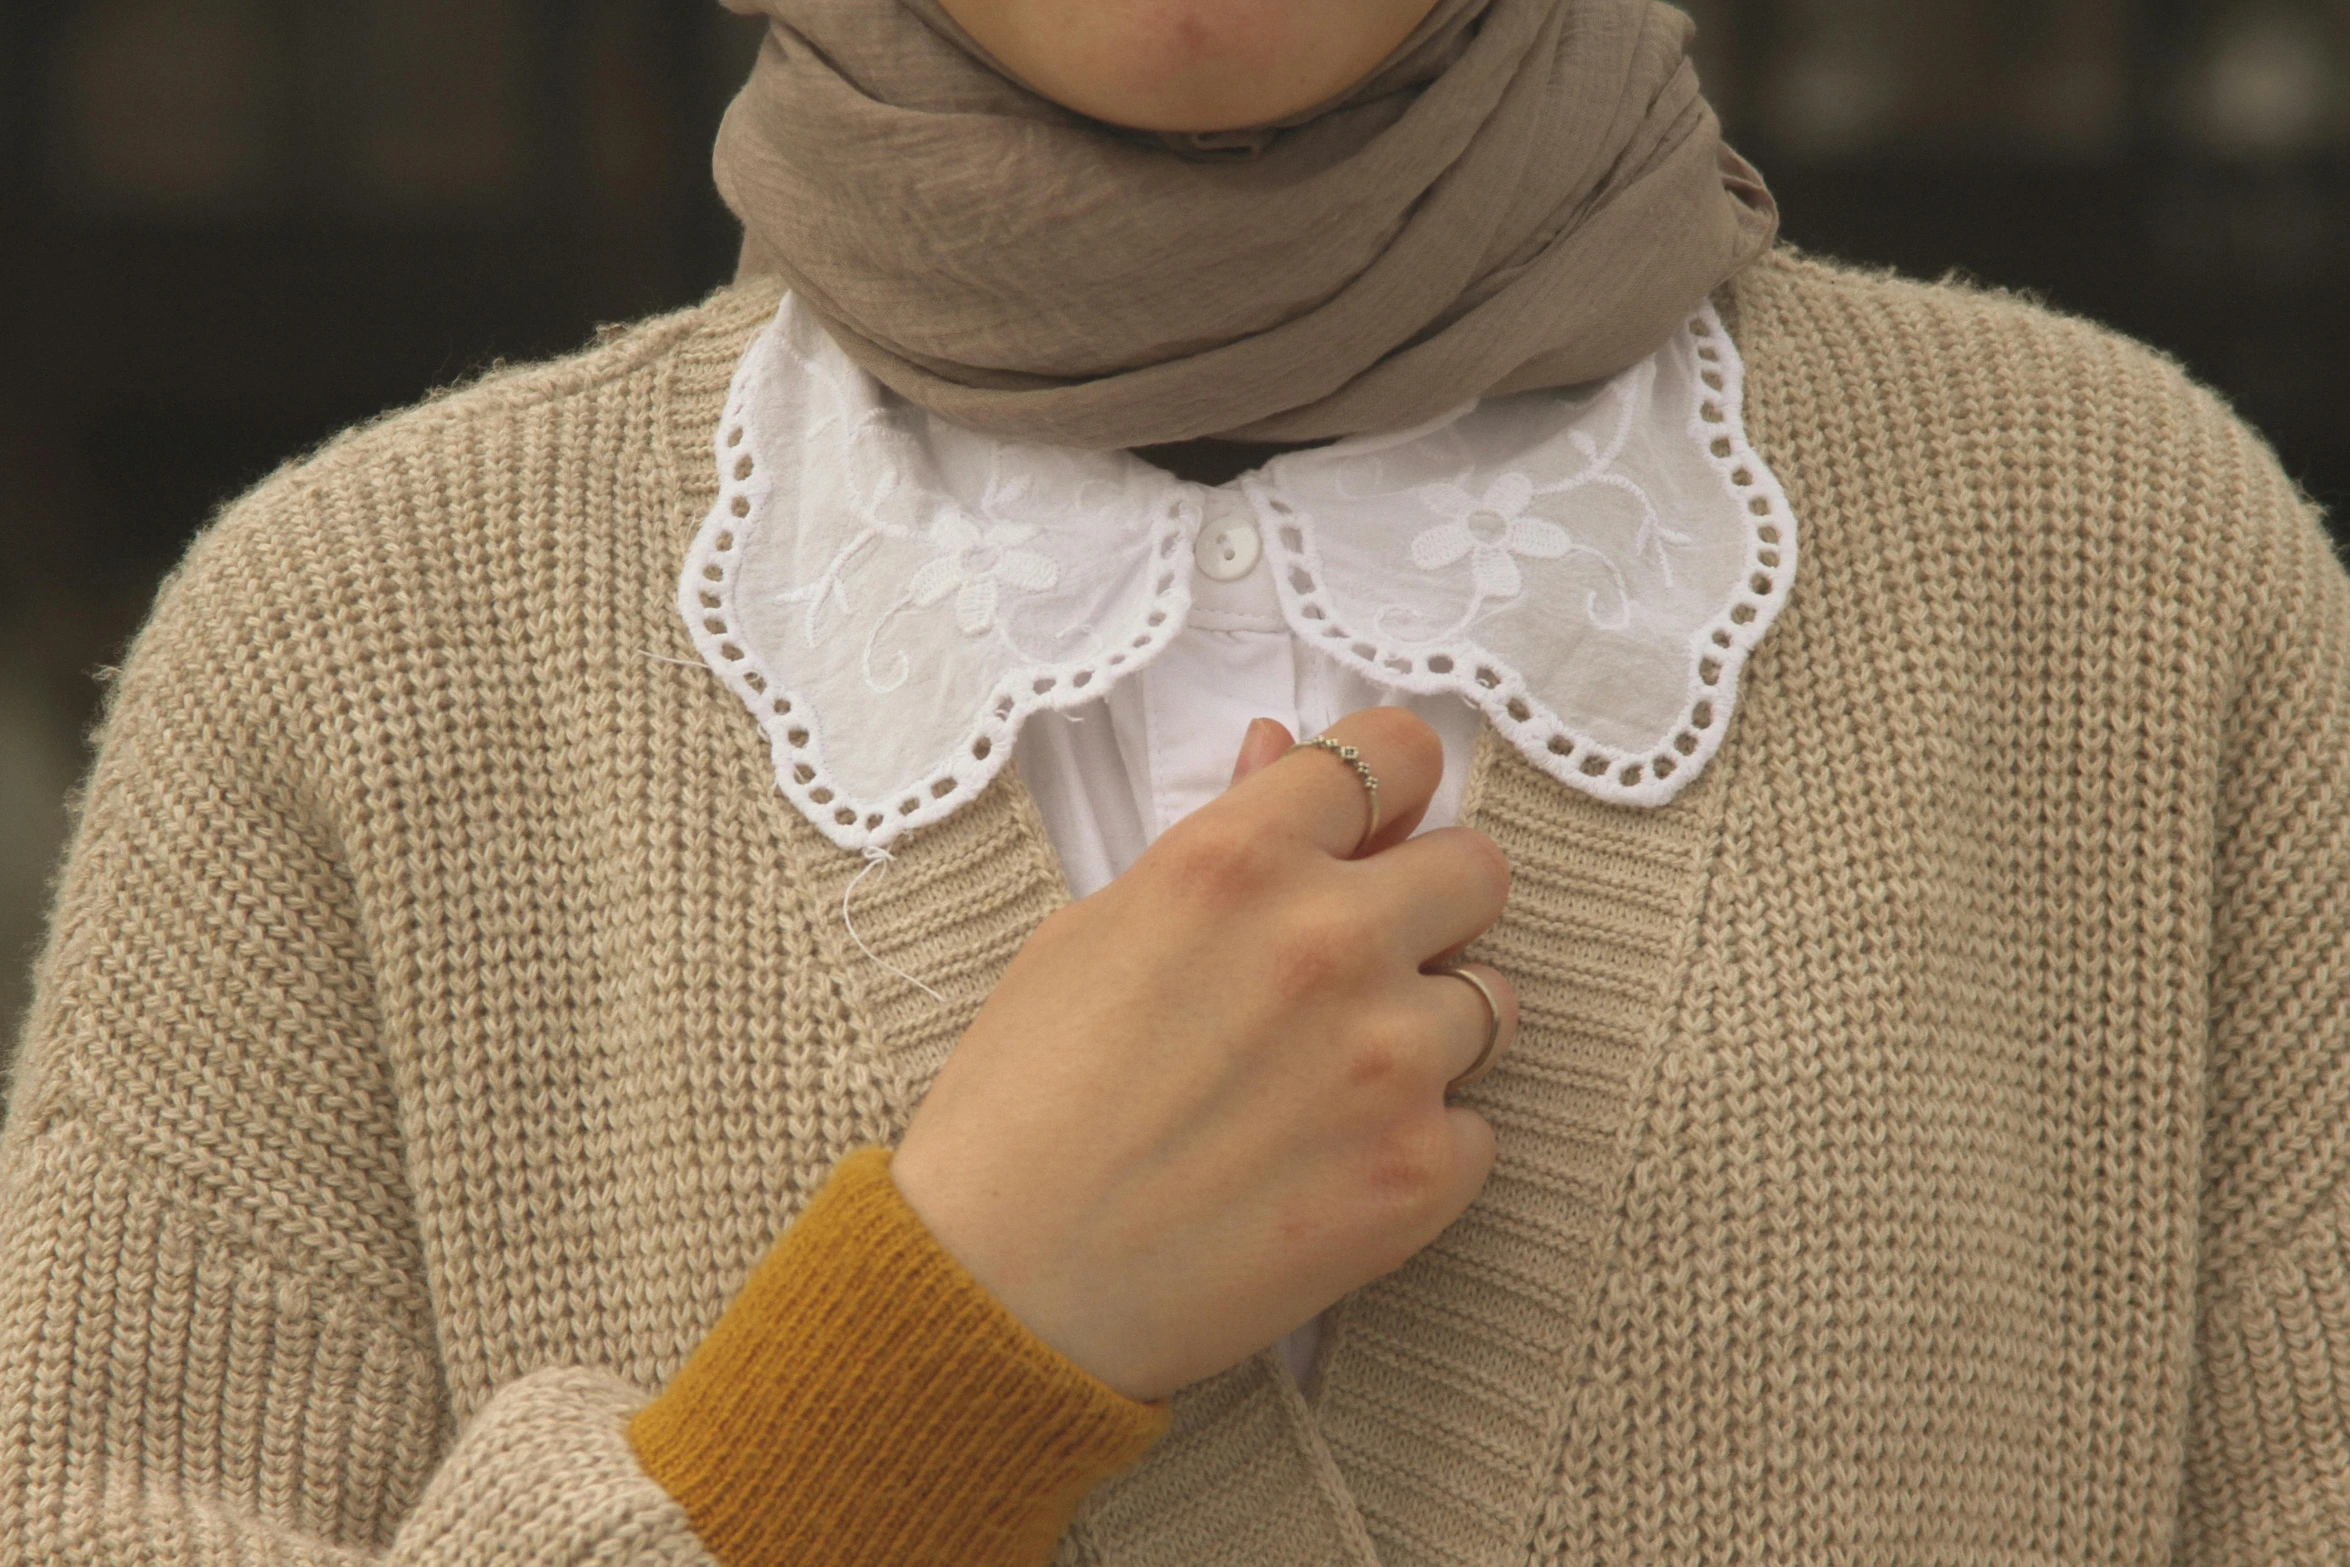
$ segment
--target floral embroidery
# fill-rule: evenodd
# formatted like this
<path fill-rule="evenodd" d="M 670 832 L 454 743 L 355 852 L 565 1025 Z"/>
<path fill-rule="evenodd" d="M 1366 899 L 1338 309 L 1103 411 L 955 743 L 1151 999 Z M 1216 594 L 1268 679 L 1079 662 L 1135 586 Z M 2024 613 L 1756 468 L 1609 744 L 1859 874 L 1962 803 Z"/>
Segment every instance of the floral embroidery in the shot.
<path fill-rule="evenodd" d="M 1410 647 L 1456 637 L 1467 631 L 1490 604 L 1518 599 L 1525 587 L 1517 559 L 1557 560 L 1576 555 L 1595 564 L 1613 590 L 1614 614 L 1603 613 L 1597 590 L 1586 595 L 1586 613 L 1596 626 L 1620 630 L 1629 616 L 1633 590 L 1616 562 L 1605 552 L 1577 541 L 1563 526 L 1528 513 L 1534 500 L 1620 477 L 1603 473 L 1615 452 L 1605 454 L 1579 429 L 1574 442 L 1592 466 L 1557 484 L 1539 487 L 1523 471 L 1504 470 L 1487 485 L 1482 499 L 1453 481 L 1424 485 L 1412 492 L 1421 505 L 1447 519 L 1412 538 L 1409 558 L 1422 572 L 1437 573 L 1468 557 L 1471 568 L 1471 594 L 1457 619 L 1445 624 L 1402 602 L 1381 606 L 1374 619 L 1383 633 Z M 1621 480 L 1653 522 L 1657 510 L 1643 488 Z M 1660 560 L 1669 581 L 1670 564 Z M 1643 541 L 1653 531 L 1644 524 Z"/>
<path fill-rule="evenodd" d="M 1422 504 L 1448 520 L 1414 537 L 1410 547 L 1412 561 L 1423 571 L 1442 570 L 1469 556 L 1474 590 L 1484 600 L 1506 600 L 1519 596 L 1524 584 L 1514 556 L 1555 560 L 1574 548 L 1572 539 L 1557 525 L 1525 514 L 1537 490 L 1523 473 L 1505 472 L 1492 481 L 1481 500 L 1455 483 L 1423 485 L 1415 494 Z"/>
<path fill-rule="evenodd" d="M 1669 527 L 1650 489 L 1619 470 L 1643 413 L 1656 392 L 1657 365 L 1652 359 L 1619 377 L 1605 395 L 1613 410 L 1612 427 L 1604 444 L 1581 426 L 1566 431 L 1566 441 L 1582 465 L 1551 484 L 1539 484 L 1521 469 L 1504 469 L 1487 482 L 1481 497 L 1458 481 L 1423 484 L 1411 492 L 1418 504 L 1446 520 L 1412 538 L 1408 557 L 1421 572 L 1438 573 L 1468 559 L 1471 594 L 1456 618 L 1446 621 L 1399 602 L 1380 606 L 1373 619 L 1384 634 L 1414 646 L 1461 636 L 1477 622 L 1489 606 L 1518 599 L 1526 590 L 1519 560 L 1560 560 L 1575 556 L 1595 566 L 1605 582 L 1585 594 L 1585 613 L 1596 627 L 1617 631 L 1627 626 L 1637 592 L 1624 568 L 1637 560 L 1655 568 L 1662 589 L 1675 587 L 1675 568 L 1667 546 L 1687 548 L 1694 542 L 1686 532 Z M 1533 502 L 1597 488 L 1622 494 L 1638 509 L 1639 525 L 1623 559 L 1581 541 L 1558 523 L 1533 514 Z"/>
<path fill-rule="evenodd" d="M 870 621 L 858 660 L 866 689 L 887 696 L 904 686 L 915 666 L 904 651 L 894 653 L 887 674 L 875 668 L 883 638 L 908 609 L 932 609 L 952 595 L 957 629 L 968 639 L 996 634 L 1012 642 L 1011 628 L 1004 624 L 1006 587 L 1025 594 L 1047 594 L 1061 582 L 1061 567 L 1050 558 L 1021 546 L 1037 540 L 1043 530 L 1035 524 L 1004 518 L 1005 511 L 1036 502 L 1030 477 L 1007 477 L 1001 448 L 992 454 L 985 488 L 975 512 L 945 497 L 932 497 L 938 509 L 926 528 L 884 517 L 903 492 L 898 473 L 885 469 L 878 481 L 854 492 L 870 521 L 841 545 L 816 581 L 776 595 L 778 605 L 805 605 L 804 639 L 810 648 L 819 645 L 821 612 L 828 603 L 849 616 L 848 578 L 853 570 L 879 541 L 916 542 L 929 546 L 932 555 L 912 572 L 902 593 Z M 921 449 L 893 419 L 870 415 L 842 424 L 908 465 L 919 460 Z M 1081 625 L 1065 635 L 1091 639 L 1091 629 Z M 1023 650 L 1023 655 L 1051 660 L 1057 653 Z"/>
<path fill-rule="evenodd" d="M 1002 583 L 1027 592 L 1049 592 L 1059 580 L 1059 569 L 1052 560 L 1017 547 L 1034 539 L 1040 530 L 1032 525 L 1003 522 L 985 524 L 958 509 L 940 517 L 931 535 L 942 552 L 915 573 L 907 589 L 913 607 L 931 608 L 950 594 L 955 595 L 957 627 L 967 636 L 982 636 L 994 628 Z"/>

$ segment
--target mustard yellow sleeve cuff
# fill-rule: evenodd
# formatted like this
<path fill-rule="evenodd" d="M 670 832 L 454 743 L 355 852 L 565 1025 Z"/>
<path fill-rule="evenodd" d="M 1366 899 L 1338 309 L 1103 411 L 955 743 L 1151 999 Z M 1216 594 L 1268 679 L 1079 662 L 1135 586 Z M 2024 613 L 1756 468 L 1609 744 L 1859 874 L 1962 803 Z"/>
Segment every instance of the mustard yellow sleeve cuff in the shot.
<path fill-rule="evenodd" d="M 885 1148 L 852 1152 L 751 1276 L 740 1296 L 666 1390 L 632 1420 L 628 1433 L 642 1467 L 678 1500 L 707 1550 L 725 1567 L 954 1564 L 958 1567 L 1034 1567 L 1047 1561 L 1080 1502 L 1095 1485 L 1137 1462 L 1167 1426 L 1168 1405 L 1137 1403 L 1103 1384 L 1035 1337 L 941 1248 L 894 1187 Z"/>

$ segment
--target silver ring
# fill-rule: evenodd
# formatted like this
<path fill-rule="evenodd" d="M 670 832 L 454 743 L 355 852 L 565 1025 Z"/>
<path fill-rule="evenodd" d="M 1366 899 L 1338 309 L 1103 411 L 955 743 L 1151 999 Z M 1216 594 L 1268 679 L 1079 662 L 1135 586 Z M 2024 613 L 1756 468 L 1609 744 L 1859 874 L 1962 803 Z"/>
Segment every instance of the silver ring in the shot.
<path fill-rule="evenodd" d="M 1306 750 L 1326 750 L 1353 769 L 1366 792 L 1369 811 L 1368 824 L 1350 855 L 1358 855 L 1377 833 L 1382 820 L 1378 779 L 1362 758 L 1358 749 L 1326 736 L 1319 736 L 1295 744 L 1284 753 L 1284 757 Z"/>
<path fill-rule="evenodd" d="M 1499 1043 L 1502 1020 L 1502 1008 L 1490 985 L 1479 974 L 1464 966 L 1447 965 L 1429 971 L 1431 975 L 1455 977 L 1471 985 L 1486 1003 L 1490 1018 L 1488 1034 L 1481 1053 L 1464 1072 L 1447 1084 L 1445 1092 L 1449 1095 L 1480 1080 L 1491 1071 L 1496 1061 L 1496 1048 Z"/>

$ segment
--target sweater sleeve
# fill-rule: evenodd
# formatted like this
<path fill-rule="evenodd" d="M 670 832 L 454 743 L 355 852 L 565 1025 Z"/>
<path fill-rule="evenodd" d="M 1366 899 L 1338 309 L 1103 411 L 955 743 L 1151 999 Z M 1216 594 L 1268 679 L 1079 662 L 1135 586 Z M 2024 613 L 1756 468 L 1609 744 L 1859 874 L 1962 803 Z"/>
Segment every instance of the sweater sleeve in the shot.
<path fill-rule="evenodd" d="M 2182 1567 L 2330 1562 L 2350 1560 L 2350 584 L 2319 528 L 2275 478 L 2275 512 L 2291 523 L 2242 547 L 2242 662 L 2230 711 L 2215 863 L 2207 1155 L 2202 1197 L 2200 1308 L 2175 1557 Z"/>
<path fill-rule="evenodd" d="M 1147 1446 L 1165 1412 L 1119 1398 L 1021 1333 L 910 1219 L 893 1213 L 884 1165 L 868 1155 L 778 1244 L 690 1370 L 629 1436 L 649 1392 L 595 1365 L 545 1367 L 504 1384 L 458 1428 L 445 1378 L 420 1226 L 405 1175 L 398 1087 L 377 1014 L 361 901 L 336 834 L 364 813 L 323 808 L 331 727 L 312 721 L 299 677 L 239 681 L 271 634 L 234 613 L 250 596 L 210 602 L 200 559 L 169 590 L 117 686 L 42 957 L 0 1157 L 0 1561 L 38 1567 L 219 1562 L 482 1564 L 867 1562 L 807 1521 L 853 1536 L 868 1502 L 883 1520 L 855 1538 L 895 1560 L 1040 1560 L 1077 1494 Z M 657 1455 L 674 1493 L 647 1473 L 638 1449 Z M 871 1221 L 883 1239 L 862 1248 L 854 1232 Z"/>
<path fill-rule="evenodd" d="M 1086 1493 L 1138 1459 L 1167 1426 L 1167 1404 L 1139 1405 L 1098 1382 L 1034 1337 L 935 1242 L 890 1181 L 885 1150 L 852 1153 L 764 1263 L 694 1358 L 629 1428 L 643 1467 L 683 1503 L 695 1529 L 724 1567 L 787 1562 L 965 1564 L 1010 1567 L 1046 1562 Z"/>

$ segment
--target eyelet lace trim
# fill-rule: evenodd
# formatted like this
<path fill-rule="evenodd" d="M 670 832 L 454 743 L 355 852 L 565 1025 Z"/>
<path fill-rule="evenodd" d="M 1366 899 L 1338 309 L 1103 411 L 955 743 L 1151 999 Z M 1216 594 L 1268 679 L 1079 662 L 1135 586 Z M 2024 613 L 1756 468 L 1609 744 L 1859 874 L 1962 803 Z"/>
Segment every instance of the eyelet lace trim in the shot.
<path fill-rule="evenodd" d="M 1744 365 L 1710 302 L 1686 324 L 1694 368 L 1688 431 L 1745 523 L 1745 566 L 1727 602 L 1686 641 L 1686 689 L 1679 716 L 1656 745 L 1636 748 L 1607 743 L 1554 711 L 1512 665 L 1470 636 L 1491 602 L 1518 598 L 1523 585 L 1517 558 L 1556 559 L 1579 552 L 1599 562 L 1615 586 L 1621 615 L 1629 617 L 1635 595 L 1618 563 L 1553 523 L 1527 514 L 1534 497 L 1596 486 L 1633 494 L 1644 514 L 1629 555 L 1651 561 L 1671 580 L 1671 560 L 1663 545 L 1690 542 L 1669 528 L 1644 487 L 1614 471 L 1627 428 L 1654 387 L 1656 360 L 1623 374 L 1606 394 L 1620 400 L 1623 424 L 1608 445 L 1577 436 L 1585 465 L 1546 485 L 1513 468 L 1491 479 L 1481 495 L 1451 484 L 1421 486 L 1416 497 L 1439 520 L 1410 540 L 1411 561 L 1424 572 L 1470 561 L 1471 597 L 1449 635 L 1405 640 L 1386 633 L 1399 606 L 1387 604 L 1354 625 L 1334 600 L 1318 539 L 1333 533 L 1323 520 L 1263 482 L 1251 482 L 1251 497 L 1263 518 L 1285 615 L 1300 636 L 1379 683 L 1418 693 L 1454 693 L 1471 702 L 1538 770 L 1599 799 L 1630 806 L 1662 806 L 1695 778 L 1723 741 L 1743 664 L 1773 623 L 1793 584 L 1797 561 L 1796 521 L 1781 486 L 1747 441 L 1743 421 Z M 1499 524 L 1496 538 L 1478 539 L 1468 525 L 1475 515 Z M 1607 625 L 1595 591 L 1585 609 L 1595 623 Z"/>
<path fill-rule="evenodd" d="M 841 848 L 877 854 L 897 834 L 946 818 L 998 777 L 1029 714 L 1092 702 L 1159 655 L 1190 612 L 1190 553 L 1209 495 L 1132 457 L 994 441 L 929 419 L 860 372 L 789 296 L 739 364 L 714 444 L 720 495 L 687 554 L 677 600 L 697 649 L 768 734 L 779 788 Z M 1535 767 L 1611 804 L 1659 806 L 1685 788 L 1722 744 L 1744 661 L 1772 625 L 1796 575 L 1796 523 L 1783 491 L 1743 433 L 1743 363 L 1710 304 L 1657 356 L 1588 395 L 1528 394 L 1471 406 L 1421 429 L 1282 456 L 1235 486 L 1256 514 L 1286 621 L 1299 639 L 1389 688 L 1467 698 Z"/>

